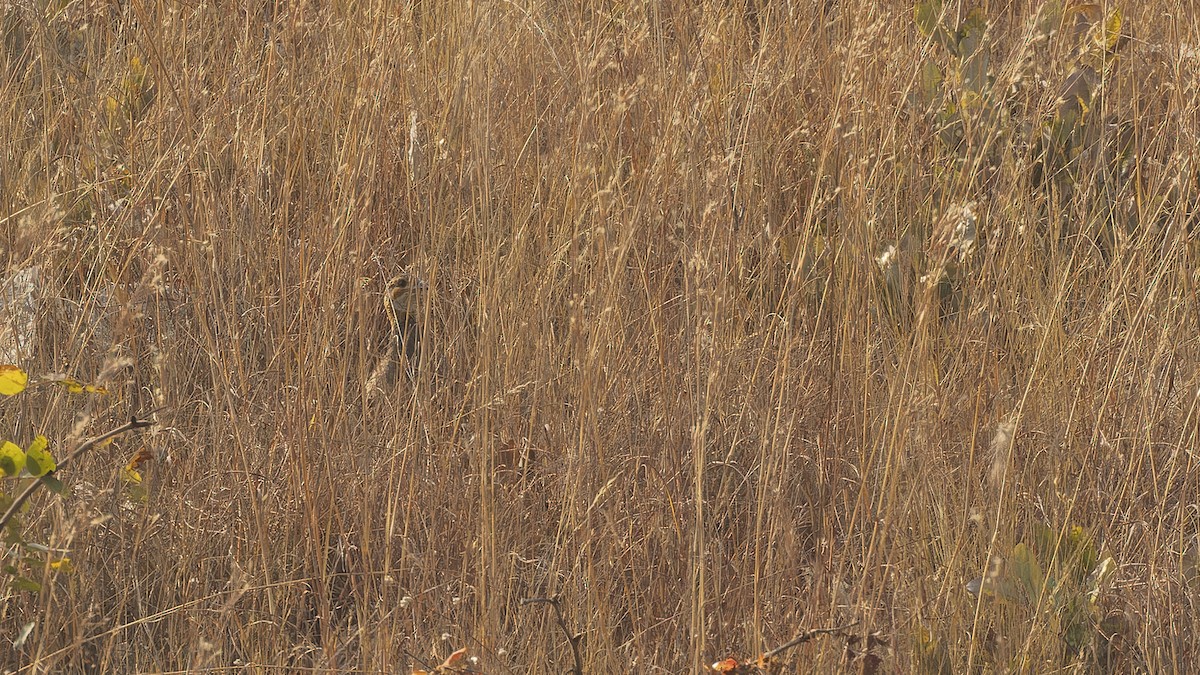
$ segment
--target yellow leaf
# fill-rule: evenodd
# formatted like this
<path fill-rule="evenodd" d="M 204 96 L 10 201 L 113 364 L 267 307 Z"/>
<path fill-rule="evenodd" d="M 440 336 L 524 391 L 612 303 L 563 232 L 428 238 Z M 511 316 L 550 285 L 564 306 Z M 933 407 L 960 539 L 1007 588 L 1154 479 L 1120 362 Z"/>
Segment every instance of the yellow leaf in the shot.
<path fill-rule="evenodd" d="M 1095 48 L 1108 52 L 1112 52 L 1116 50 L 1121 42 L 1121 30 L 1123 21 L 1120 9 L 1114 9 L 1103 21 L 1096 24 L 1091 30 L 1091 42 Z"/>
<path fill-rule="evenodd" d="M 26 388 L 28 381 L 28 376 L 26 372 L 14 365 L 6 364 L 0 366 L 0 394 L 7 396 L 11 396 L 21 392 Z"/>
<path fill-rule="evenodd" d="M 48 439 L 42 435 L 38 435 L 30 445 L 26 452 L 27 464 L 30 474 L 36 477 L 41 477 L 56 469 L 56 462 L 52 454 L 47 450 L 49 443 Z"/>
<path fill-rule="evenodd" d="M 91 384 L 84 383 L 76 379 L 64 374 L 51 374 L 43 377 L 43 380 L 55 383 L 63 387 L 73 394 L 87 393 L 102 394 L 108 394 L 109 392 L 105 387 Z"/>
<path fill-rule="evenodd" d="M 126 466 L 121 469 L 121 480 L 128 485 L 140 485 L 142 481 L 142 476 L 138 470 Z"/>
<path fill-rule="evenodd" d="M 7 476 L 16 476 L 24 469 L 26 462 L 26 456 L 20 447 L 11 442 L 7 441 L 0 447 L 0 472 Z"/>
<path fill-rule="evenodd" d="M 801 241 L 799 235 L 781 235 L 777 242 L 777 249 L 782 261 L 789 264 L 795 261 L 797 253 L 800 247 Z"/>
<path fill-rule="evenodd" d="M 65 556 L 56 560 L 52 560 L 49 564 L 52 569 L 60 572 L 69 573 L 73 571 L 73 567 L 71 559 Z"/>

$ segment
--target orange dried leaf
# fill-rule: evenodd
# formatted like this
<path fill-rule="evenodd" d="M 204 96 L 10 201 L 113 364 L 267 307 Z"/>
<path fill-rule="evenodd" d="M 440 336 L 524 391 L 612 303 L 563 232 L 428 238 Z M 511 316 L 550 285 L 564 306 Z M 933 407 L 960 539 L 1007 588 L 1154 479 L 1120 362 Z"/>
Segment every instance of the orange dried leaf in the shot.
<path fill-rule="evenodd" d="M 728 658 L 726 659 L 715 663 L 709 668 L 716 673 L 736 673 L 739 668 L 739 664 L 737 660 L 733 658 Z"/>
<path fill-rule="evenodd" d="M 131 471 L 136 471 L 147 461 L 152 460 L 154 457 L 153 452 L 146 447 L 142 447 L 133 455 L 125 467 Z"/>
<path fill-rule="evenodd" d="M 458 662 L 465 658 L 468 649 L 464 647 L 452 653 L 439 667 L 439 669 L 452 669 L 456 667 Z"/>

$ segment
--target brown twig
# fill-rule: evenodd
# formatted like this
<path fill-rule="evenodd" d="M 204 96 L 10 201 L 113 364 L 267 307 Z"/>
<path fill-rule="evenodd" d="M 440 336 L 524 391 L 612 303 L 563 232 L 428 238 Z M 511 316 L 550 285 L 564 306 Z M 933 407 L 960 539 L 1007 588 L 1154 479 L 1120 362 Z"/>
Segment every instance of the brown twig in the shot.
<path fill-rule="evenodd" d="M 128 422 L 103 434 L 82 442 L 65 458 L 58 463 L 55 470 L 45 475 L 49 476 L 63 469 L 89 449 L 97 445 L 130 431 L 150 427 L 153 423 L 147 418 L 159 410 L 157 409 L 147 414 L 145 418 L 134 417 Z M 44 482 L 44 475 L 28 485 L 12 503 L 8 509 L 0 519 L 0 530 L 3 530 L 23 505 Z"/>
<path fill-rule="evenodd" d="M 557 597 L 549 598 L 539 597 L 535 598 L 528 598 L 521 600 L 521 605 L 544 603 L 552 606 L 555 612 L 557 624 L 569 641 L 575 665 L 570 671 L 573 675 L 583 675 L 582 658 L 580 648 L 583 633 L 573 635 L 567 625 L 561 609 L 561 603 Z"/>
<path fill-rule="evenodd" d="M 853 623 L 837 627 L 812 629 L 801 634 L 784 644 L 764 653 L 763 658 L 768 659 L 772 658 L 783 652 L 806 642 L 818 636 L 830 634 L 837 634 L 845 631 L 857 625 L 860 622 L 856 621 Z"/>

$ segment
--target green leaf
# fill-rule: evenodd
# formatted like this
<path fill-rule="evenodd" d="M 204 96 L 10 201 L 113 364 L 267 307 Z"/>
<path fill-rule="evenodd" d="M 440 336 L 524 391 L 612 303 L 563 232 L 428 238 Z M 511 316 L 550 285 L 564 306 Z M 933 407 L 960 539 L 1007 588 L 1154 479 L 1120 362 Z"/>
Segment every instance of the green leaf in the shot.
<path fill-rule="evenodd" d="M 922 0 L 914 5 L 914 22 L 925 37 L 932 37 L 934 42 L 940 44 L 953 54 L 957 54 L 957 40 L 941 22 L 943 11 L 943 4 L 941 0 Z"/>
<path fill-rule="evenodd" d="M 938 99 L 941 93 L 941 88 L 944 78 L 941 68 L 937 64 L 932 61 L 926 61 L 920 73 L 919 88 L 923 101 L 927 104 L 931 103 Z"/>
<path fill-rule="evenodd" d="M 49 442 L 45 436 L 37 435 L 26 451 L 27 462 L 26 467 L 29 473 L 36 477 L 43 476 L 56 469 L 57 465 L 53 456 L 47 449 Z"/>
<path fill-rule="evenodd" d="M 41 482 L 53 493 L 61 496 L 65 494 L 66 489 L 63 483 L 53 475 L 47 474 L 40 478 Z"/>
<path fill-rule="evenodd" d="M 0 473 L 6 476 L 16 476 L 24 469 L 26 462 L 26 456 L 24 452 L 20 447 L 9 441 L 5 441 L 0 447 Z"/>
<path fill-rule="evenodd" d="M 1064 13 L 1063 0 L 1048 0 L 1039 10 L 1035 20 L 1036 34 L 1039 37 L 1048 37 L 1053 33 L 1060 29 Z"/>
<path fill-rule="evenodd" d="M 1079 526 L 1073 526 L 1067 534 L 1060 551 L 1059 559 L 1064 569 L 1076 583 L 1083 583 L 1097 566 L 1098 554 L 1094 543 L 1085 529 Z"/>
<path fill-rule="evenodd" d="M 4 537 L 4 542 L 6 546 L 15 546 L 24 544 L 24 540 L 21 533 L 20 526 L 20 520 L 15 517 L 8 522 L 5 528 Z"/>
<path fill-rule="evenodd" d="M 963 59 L 962 68 L 963 85 L 968 90 L 981 95 L 988 86 L 988 74 L 990 66 L 990 50 L 985 40 L 987 27 L 986 15 L 978 8 L 971 11 L 958 30 L 958 52 Z"/>
<path fill-rule="evenodd" d="M 1034 552 L 1022 542 L 1014 547 L 1009 565 L 1009 570 L 1012 577 L 1020 581 L 1027 598 L 1036 601 L 1040 596 L 1045 580 L 1045 575 L 1038 563 Z"/>
<path fill-rule="evenodd" d="M 12 586 L 18 590 L 36 593 L 40 592 L 43 589 L 41 584 L 25 576 L 16 576 L 12 581 Z"/>
<path fill-rule="evenodd" d="M 917 646 L 915 653 L 919 667 L 918 672 L 930 674 L 949 675 L 953 672 L 950 655 L 946 644 L 922 626 L 918 626 L 916 640 Z"/>
<path fill-rule="evenodd" d="M 914 21 L 920 31 L 924 36 L 929 37 L 938 28 L 943 10 L 943 6 L 941 0 L 923 0 L 916 3 L 914 10 Z"/>
<path fill-rule="evenodd" d="M 1062 631 L 1063 639 L 1072 653 L 1077 653 L 1086 646 L 1093 623 L 1092 618 L 1092 607 L 1081 594 L 1073 593 L 1068 598 L 1064 606 L 1059 610 L 1060 630 Z"/>

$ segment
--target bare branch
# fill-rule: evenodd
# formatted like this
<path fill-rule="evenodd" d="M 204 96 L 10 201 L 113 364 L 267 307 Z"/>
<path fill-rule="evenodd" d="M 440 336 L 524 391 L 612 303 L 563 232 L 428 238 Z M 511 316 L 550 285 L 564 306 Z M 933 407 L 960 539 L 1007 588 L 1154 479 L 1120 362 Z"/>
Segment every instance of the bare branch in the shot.
<path fill-rule="evenodd" d="M 557 597 L 549 598 L 538 597 L 522 599 L 521 606 L 531 604 L 548 604 L 552 606 L 555 612 L 557 624 L 567 638 L 571 648 L 575 666 L 569 672 L 575 675 L 583 675 L 582 659 L 580 645 L 584 633 L 573 634 L 568 627 L 563 614 L 560 601 Z"/>

